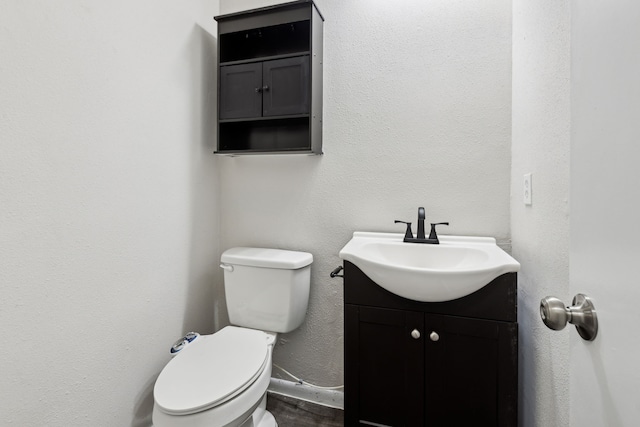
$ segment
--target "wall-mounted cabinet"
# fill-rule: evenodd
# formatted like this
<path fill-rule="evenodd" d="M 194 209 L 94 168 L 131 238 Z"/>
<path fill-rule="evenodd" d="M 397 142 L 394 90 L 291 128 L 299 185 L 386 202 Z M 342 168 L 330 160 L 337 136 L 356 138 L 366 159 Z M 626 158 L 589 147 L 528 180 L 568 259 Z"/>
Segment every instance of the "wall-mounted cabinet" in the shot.
<path fill-rule="evenodd" d="M 237 13 L 214 17 L 218 22 L 218 145 L 216 153 L 222 154 L 302 153 L 322 154 L 322 34 L 323 18 L 312 1 L 303 0 Z"/>

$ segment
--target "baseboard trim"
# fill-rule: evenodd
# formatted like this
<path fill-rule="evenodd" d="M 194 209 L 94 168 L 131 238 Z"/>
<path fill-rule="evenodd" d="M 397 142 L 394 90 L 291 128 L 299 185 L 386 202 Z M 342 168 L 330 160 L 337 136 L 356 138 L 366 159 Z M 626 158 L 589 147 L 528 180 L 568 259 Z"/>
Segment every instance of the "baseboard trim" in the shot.
<path fill-rule="evenodd" d="M 330 390 L 318 389 L 307 385 L 275 378 L 271 378 L 268 390 L 269 392 L 312 403 L 332 408 L 344 410 L 344 393 L 340 390 Z"/>

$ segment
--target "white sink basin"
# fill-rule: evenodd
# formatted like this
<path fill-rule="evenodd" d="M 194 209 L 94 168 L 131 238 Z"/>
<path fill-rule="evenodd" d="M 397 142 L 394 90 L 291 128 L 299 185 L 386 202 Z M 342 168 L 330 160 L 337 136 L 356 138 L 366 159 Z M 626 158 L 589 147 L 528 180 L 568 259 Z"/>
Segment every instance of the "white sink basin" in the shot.
<path fill-rule="evenodd" d="M 365 232 L 355 232 L 352 239 L 343 247 L 339 254 L 341 259 L 349 261 L 358 267 L 370 278 L 380 286 L 395 294 L 408 299 L 425 302 L 439 302 L 453 300 L 473 293 L 504 273 L 519 271 L 520 265 L 517 261 L 497 246 L 494 238 L 484 237 L 450 236 L 439 236 L 440 244 L 403 243 L 403 234 Z"/>

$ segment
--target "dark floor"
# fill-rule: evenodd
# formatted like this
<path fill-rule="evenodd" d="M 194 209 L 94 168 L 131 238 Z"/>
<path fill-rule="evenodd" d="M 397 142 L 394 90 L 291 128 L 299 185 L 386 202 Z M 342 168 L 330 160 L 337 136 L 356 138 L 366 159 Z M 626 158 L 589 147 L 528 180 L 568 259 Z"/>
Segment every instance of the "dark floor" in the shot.
<path fill-rule="evenodd" d="M 343 411 L 339 409 L 330 408 L 312 403 L 276 394 L 269 393 L 267 401 L 267 409 L 274 415 L 279 427 L 344 427 L 344 418 Z"/>

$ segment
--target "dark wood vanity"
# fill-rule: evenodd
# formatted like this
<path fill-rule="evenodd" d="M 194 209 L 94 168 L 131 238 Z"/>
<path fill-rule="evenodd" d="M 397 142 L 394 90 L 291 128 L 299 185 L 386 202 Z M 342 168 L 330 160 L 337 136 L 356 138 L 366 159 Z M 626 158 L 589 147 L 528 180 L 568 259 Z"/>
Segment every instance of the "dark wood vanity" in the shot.
<path fill-rule="evenodd" d="M 391 293 L 376 284 L 352 263 L 344 261 L 345 334 L 345 426 L 513 427 L 517 426 L 518 350 L 517 300 L 517 273 L 506 273 L 470 295 L 453 301 L 431 303 L 409 300 Z"/>

